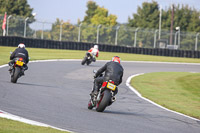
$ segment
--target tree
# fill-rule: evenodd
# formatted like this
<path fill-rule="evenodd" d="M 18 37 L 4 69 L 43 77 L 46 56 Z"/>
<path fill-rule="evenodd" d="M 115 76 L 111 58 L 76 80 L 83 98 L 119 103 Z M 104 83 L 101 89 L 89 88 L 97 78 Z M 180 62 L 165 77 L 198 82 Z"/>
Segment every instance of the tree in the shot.
<path fill-rule="evenodd" d="M 153 1 L 152 3 L 144 2 L 142 5 L 142 7 L 138 7 L 137 12 L 136 14 L 133 14 L 133 18 L 131 20 L 130 16 L 128 19 L 128 26 L 134 27 L 149 28 L 157 28 L 160 26 L 158 25 L 159 19 L 159 7 L 157 2 Z"/>
<path fill-rule="evenodd" d="M 196 10 L 194 10 L 191 16 L 190 22 L 187 28 L 188 31 L 191 31 L 200 32 L 200 12 L 199 12 Z"/>
<path fill-rule="evenodd" d="M 33 8 L 31 8 L 29 4 L 28 5 L 27 0 L 0 0 L 0 14 L 4 14 L 6 11 L 9 16 L 9 14 L 27 17 L 33 17 L 32 14 Z"/>
<path fill-rule="evenodd" d="M 86 23 L 90 24 L 91 23 L 91 19 L 95 14 L 95 12 L 98 6 L 97 6 L 95 2 L 91 1 L 88 1 L 87 5 L 87 9 L 88 8 L 86 12 L 86 16 L 84 18 L 83 22 Z"/>
<path fill-rule="evenodd" d="M 117 24 L 116 19 L 118 18 L 114 15 L 110 14 L 109 16 L 108 11 L 108 10 L 102 7 L 98 7 L 95 11 L 95 13 L 91 19 L 91 23 L 95 25 L 99 25 L 99 24 L 107 26 L 113 26 Z"/>
<path fill-rule="evenodd" d="M 99 38 L 101 39 L 98 41 L 102 43 L 106 42 L 110 44 L 114 44 L 114 37 L 115 29 L 112 28 L 117 24 L 117 16 L 112 14 L 109 14 L 109 11 L 103 7 L 98 6 L 95 2 L 91 1 L 90 0 L 87 4 L 88 10 L 87 8 L 86 15 L 83 21 L 84 24 L 81 27 L 81 32 L 82 32 L 81 36 L 81 40 L 85 42 L 96 42 L 97 36 L 97 28 L 100 24 L 101 26 L 101 27 L 99 31 Z M 105 28 L 108 27 L 110 28 Z"/>
<path fill-rule="evenodd" d="M 109 14 L 107 9 L 106 9 L 103 7 L 98 6 L 94 1 L 88 1 L 87 6 L 86 16 L 84 18 L 83 23 L 97 25 L 101 24 L 102 25 L 113 26 L 117 24 L 117 16 L 112 14 Z"/>
<path fill-rule="evenodd" d="M 179 28 L 183 31 L 187 31 L 191 18 L 191 17 L 193 13 L 193 12 L 189 7 L 188 5 L 180 7 L 180 6 L 179 4 L 176 8 L 175 6 L 174 22 L 174 26 L 177 27 L 181 27 Z"/>
<path fill-rule="evenodd" d="M 77 41 L 78 32 L 77 27 L 71 24 L 69 23 L 71 22 L 64 22 L 63 20 L 59 20 L 58 17 L 56 21 L 52 26 L 51 33 L 51 39 L 55 40 L 59 40 L 60 38 L 60 26 L 62 26 L 62 40 L 73 41 Z"/>
<path fill-rule="evenodd" d="M 27 17 L 29 17 L 29 21 L 27 21 L 27 32 L 28 30 L 27 34 L 31 32 L 32 32 L 28 25 L 34 21 L 34 16 L 32 14 L 33 8 L 31 8 L 29 4 L 28 5 L 27 0 L 0 0 L 0 14 L 4 15 L 5 12 L 7 12 L 7 16 L 12 15 L 12 19 L 9 24 L 10 30 L 9 30 L 12 35 L 18 35 L 23 36 L 24 28 L 24 19 Z"/>

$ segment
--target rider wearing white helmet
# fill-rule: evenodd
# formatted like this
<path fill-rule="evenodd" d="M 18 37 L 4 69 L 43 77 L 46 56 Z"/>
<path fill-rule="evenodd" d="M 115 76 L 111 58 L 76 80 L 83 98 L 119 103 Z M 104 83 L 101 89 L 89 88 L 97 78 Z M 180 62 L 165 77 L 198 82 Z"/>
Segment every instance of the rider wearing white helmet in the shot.
<path fill-rule="evenodd" d="M 21 43 L 18 45 L 18 48 L 25 48 L 25 44 Z"/>
<path fill-rule="evenodd" d="M 94 47 L 89 50 L 88 49 L 88 54 L 89 52 L 92 56 L 94 63 L 96 60 L 95 56 L 96 57 L 98 57 L 99 54 L 98 45 L 94 45 Z"/>
<path fill-rule="evenodd" d="M 94 45 L 94 49 L 97 49 L 98 51 L 98 45 Z"/>
<path fill-rule="evenodd" d="M 27 70 L 28 68 L 27 63 L 28 65 L 29 60 L 29 56 L 28 52 L 25 48 L 25 44 L 21 43 L 18 45 L 18 49 L 17 47 L 14 52 L 13 51 L 10 57 L 10 60 L 12 60 L 8 63 L 10 67 L 9 71 L 13 70 L 12 69 L 12 67 L 15 61 L 15 58 L 20 57 L 18 58 L 23 58 L 25 63 L 24 68 L 24 70 Z"/>

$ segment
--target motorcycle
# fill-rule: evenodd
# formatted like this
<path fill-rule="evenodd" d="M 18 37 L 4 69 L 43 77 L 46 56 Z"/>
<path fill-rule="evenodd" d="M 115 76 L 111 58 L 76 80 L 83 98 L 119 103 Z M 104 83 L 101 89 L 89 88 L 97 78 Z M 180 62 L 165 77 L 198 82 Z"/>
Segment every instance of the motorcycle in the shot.
<path fill-rule="evenodd" d="M 91 62 L 95 62 L 96 61 L 95 57 L 93 57 L 90 53 L 86 53 L 86 54 L 81 63 L 83 66 L 86 62 L 87 65 L 91 64 Z"/>
<path fill-rule="evenodd" d="M 114 82 L 115 81 L 110 80 L 108 81 L 106 81 L 101 84 L 97 96 L 91 96 L 91 97 L 88 104 L 88 109 L 90 109 L 90 110 L 94 107 L 95 107 L 97 112 L 103 112 L 107 106 L 109 106 L 114 102 L 116 101 L 115 94 L 115 93 L 118 89 Z M 104 75 L 102 74 L 99 76 L 101 77 Z"/>
<path fill-rule="evenodd" d="M 15 58 L 15 61 L 13 67 L 10 72 L 11 78 L 11 82 L 16 83 L 19 77 L 20 78 L 23 74 L 24 76 L 24 67 L 25 63 L 23 59 L 24 58 Z"/>

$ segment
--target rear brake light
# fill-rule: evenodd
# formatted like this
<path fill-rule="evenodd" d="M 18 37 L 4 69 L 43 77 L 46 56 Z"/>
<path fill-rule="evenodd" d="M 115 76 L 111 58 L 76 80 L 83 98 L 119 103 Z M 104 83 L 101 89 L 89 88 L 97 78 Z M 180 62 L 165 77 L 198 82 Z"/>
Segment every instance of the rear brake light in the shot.
<path fill-rule="evenodd" d="M 114 81 L 109 82 L 113 84 L 114 84 Z"/>
<path fill-rule="evenodd" d="M 105 87 L 107 84 L 107 82 L 103 82 L 102 87 Z"/>
<path fill-rule="evenodd" d="M 23 61 L 23 58 L 19 58 L 20 61 Z"/>

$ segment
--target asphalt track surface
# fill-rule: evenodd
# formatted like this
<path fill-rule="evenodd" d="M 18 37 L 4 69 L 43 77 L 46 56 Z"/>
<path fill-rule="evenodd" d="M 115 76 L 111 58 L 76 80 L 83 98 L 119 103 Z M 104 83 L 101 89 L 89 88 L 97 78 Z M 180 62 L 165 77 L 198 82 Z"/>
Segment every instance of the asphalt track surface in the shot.
<path fill-rule="evenodd" d="M 87 105 L 89 98 L 89 94 L 91 90 L 93 82 L 93 69 L 98 69 L 105 64 L 105 61 L 98 61 L 88 66 L 84 66 L 80 65 L 80 61 L 53 61 L 49 62 L 37 62 L 29 64 L 29 70 L 25 72 L 25 76 L 20 78 L 17 84 L 10 83 L 10 77 L 8 73 L 8 67 L 0 68 L 0 110 L 25 118 L 44 123 L 60 128 L 79 133 L 200 133 L 200 122 L 162 109 L 140 98 L 126 86 L 125 82 L 129 76 L 139 73 L 160 72 L 170 71 L 171 72 L 200 72 L 200 65 L 177 64 L 163 63 L 128 62 L 122 62 L 125 71 L 123 79 L 123 83 L 119 86 L 119 92 L 117 95 L 117 101 L 107 108 L 103 113 L 99 113 L 94 110 L 88 110 Z"/>

